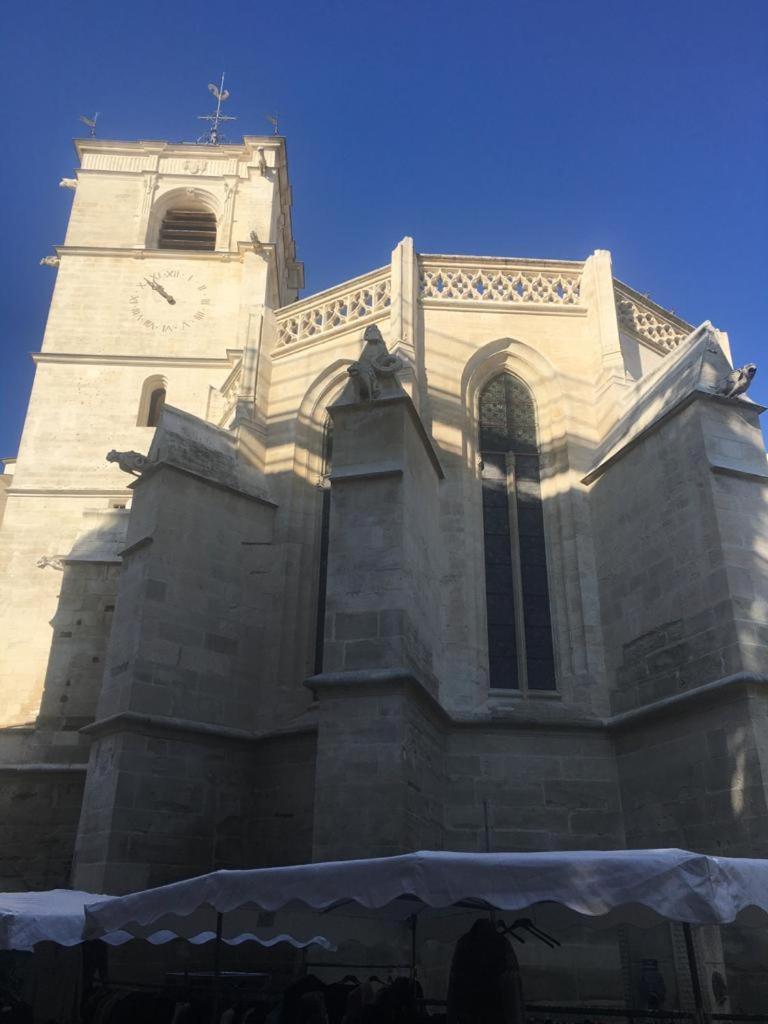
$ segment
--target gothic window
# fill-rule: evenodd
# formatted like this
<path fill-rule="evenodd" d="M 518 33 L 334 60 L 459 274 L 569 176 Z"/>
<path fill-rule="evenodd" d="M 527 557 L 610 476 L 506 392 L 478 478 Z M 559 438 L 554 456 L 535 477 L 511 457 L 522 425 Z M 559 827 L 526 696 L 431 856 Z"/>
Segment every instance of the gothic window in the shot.
<path fill-rule="evenodd" d="M 323 477 L 319 485 L 321 490 L 319 562 L 315 648 L 315 673 L 322 673 L 323 661 L 326 599 L 331 495 L 329 477 L 331 470 L 333 443 L 333 422 L 328 418 L 325 428 L 323 450 Z"/>
<path fill-rule="evenodd" d="M 500 373 L 485 386 L 480 396 L 480 449 L 483 504 L 485 568 L 490 681 L 492 688 L 531 690 L 553 690 L 555 686 L 554 661 L 548 589 L 545 540 L 540 485 L 540 455 L 533 397 L 525 384 L 510 373 Z"/>
<path fill-rule="evenodd" d="M 204 251 L 214 251 L 216 246 L 216 233 L 217 227 L 215 214 L 204 207 L 175 207 L 167 211 L 163 218 L 159 233 L 158 248 L 163 249 Z"/>
<path fill-rule="evenodd" d="M 156 427 L 166 399 L 166 382 L 163 376 L 154 376 L 147 379 L 144 383 L 140 400 L 137 422 L 138 426 Z"/>

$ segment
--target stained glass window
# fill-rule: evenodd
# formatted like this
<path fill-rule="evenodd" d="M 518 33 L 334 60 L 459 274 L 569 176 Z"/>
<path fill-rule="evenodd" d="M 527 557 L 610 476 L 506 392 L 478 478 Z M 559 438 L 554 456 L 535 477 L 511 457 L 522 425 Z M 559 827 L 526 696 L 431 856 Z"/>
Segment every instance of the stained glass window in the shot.
<path fill-rule="evenodd" d="M 525 384 L 512 374 L 503 373 L 491 379 L 480 395 L 480 453 L 482 469 L 484 540 L 490 683 L 492 688 L 546 690 L 555 689 L 554 663 L 540 479 L 540 459 L 533 397 Z"/>

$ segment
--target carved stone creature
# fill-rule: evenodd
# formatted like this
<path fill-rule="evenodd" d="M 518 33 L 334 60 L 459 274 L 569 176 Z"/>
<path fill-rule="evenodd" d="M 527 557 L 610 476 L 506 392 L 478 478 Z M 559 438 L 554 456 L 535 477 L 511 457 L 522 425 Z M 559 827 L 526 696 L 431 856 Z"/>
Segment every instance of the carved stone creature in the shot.
<path fill-rule="evenodd" d="M 58 571 L 64 571 L 64 565 L 61 556 L 41 556 L 36 563 L 37 567 L 42 568 L 50 567 Z"/>
<path fill-rule="evenodd" d="M 380 397 L 383 386 L 399 385 L 396 376 L 397 372 L 404 369 L 406 365 L 399 357 L 389 354 L 379 328 L 374 324 L 365 329 L 363 337 L 364 345 L 360 359 L 349 366 L 347 371 L 355 387 L 357 401 L 369 401 Z"/>
<path fill-rule="evenodd" d="M 146 469 L 149 464 L 149 459 L 144 455 L 135 451 L 119 452 L 116 450 L 111 450 L 106 457 L 107 461 L 117 463 L 119 469 L 127 473 L 138 476 Z"/>
<path fill-rule="evenodd" d="M 725 397 L 735 397 L 746 392 L 750 386 L 757 370 L 756 364 L 750 363 L 731 371 L 716 387 L 716 392 Z"/>
<path fill-rule="evenodd" d="M 77 179 L 73 178 L 69 178 L 63 177 L 59 182 L 59 187 L 73 190 L 77 188 Z"/>
<path fill-rule="evenodd" d="M 56 268 L 60 265 L 60 258 L 57 256 L 46 256 L 40 260 L 40 266 L 46 266 Z"/>

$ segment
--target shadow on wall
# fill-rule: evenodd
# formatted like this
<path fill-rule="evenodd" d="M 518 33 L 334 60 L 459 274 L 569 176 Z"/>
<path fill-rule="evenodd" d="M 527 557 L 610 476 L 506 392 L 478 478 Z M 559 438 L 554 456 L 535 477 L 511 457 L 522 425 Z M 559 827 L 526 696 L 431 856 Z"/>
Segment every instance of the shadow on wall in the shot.
<path fill-rule="evenodd" d="M 51 645 L 37 720 L 26 725 L 0 729 L 0 890 L 15 891 L 69 886 L 90 741 L 78 731 L 95 718 L 116 594 L 120 565 L 116 560 L 87 560 L 104 552 L 104 520 L 126 519 L 128 513 L 109 510 L 96 514 L 97 524 L 78 538 L 72 560 L 42 559 L 33 572 L 55 573 L 60 581 L 57 609 L 51 621 Z"/>

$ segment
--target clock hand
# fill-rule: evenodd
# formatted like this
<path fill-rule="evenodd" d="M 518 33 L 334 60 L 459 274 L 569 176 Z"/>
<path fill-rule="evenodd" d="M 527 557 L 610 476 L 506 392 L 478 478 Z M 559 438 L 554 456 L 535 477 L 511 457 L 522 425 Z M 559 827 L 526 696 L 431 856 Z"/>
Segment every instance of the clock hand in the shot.
<path fill-rule="evenodd" d="M 144 278 L 150 287 L 164 297 L 169 304 L 175 304 L 176 300 L 158 283 L 154 279 Z"/>
<path fill-rule="evenodd" d="M 175 298 L 171 295 L 161 286 L 157 284 L 157 291 L 172 305 L 176 303 Z"/>

